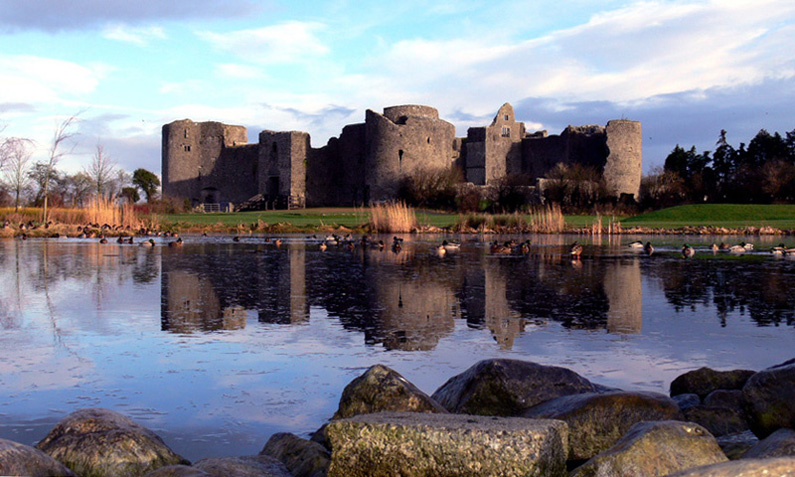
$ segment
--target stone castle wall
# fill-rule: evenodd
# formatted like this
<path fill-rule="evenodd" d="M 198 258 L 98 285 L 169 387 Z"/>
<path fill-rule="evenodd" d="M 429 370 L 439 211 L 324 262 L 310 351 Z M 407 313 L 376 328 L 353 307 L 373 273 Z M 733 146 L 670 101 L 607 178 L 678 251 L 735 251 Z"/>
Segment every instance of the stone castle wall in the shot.
<path fill-rule="evenodd" d="M 193 205 L 209 202 L 242 202 L 260 193 L 272 206 L 296 208 L 308 206 L 357 205 L 393 199 L 397 196 L 401 182 L 406 176 L 453 166 L 461 168 L 467 181 L 479 185 L 493 184 L 507 174 L 523 174 L 536 179 L 544 178 L 557 163 L 582 164 L 603 173 L 608 187 L 617 195 L 638 193 L 642 166 L 642 140 L 640 123 L 626 120 L 610 121 L 607 126 L 569 126 L 559 135 L 547 136 L 546 132 L 527 134 L 524 123 L 516 121 L 512 106 L 506 102 L 499 110 L 490 126 L 470 128 L 466 138 L 456 138 L 454 125 L 441 119 L 436 108 L 419 105 L 403 105 L 384 108 L 383 115 L 367 109 L 364 123 L 345 126 L 339 138 L 331 138 L 325 147 L 311 148 L 309 133 L 294 131 L 287 132 L 261 131 L 258 144 L 247 144 L 246 128 L 214 122 L 175 121 L 163 126 L 163 196 L 189 199 Z"/>

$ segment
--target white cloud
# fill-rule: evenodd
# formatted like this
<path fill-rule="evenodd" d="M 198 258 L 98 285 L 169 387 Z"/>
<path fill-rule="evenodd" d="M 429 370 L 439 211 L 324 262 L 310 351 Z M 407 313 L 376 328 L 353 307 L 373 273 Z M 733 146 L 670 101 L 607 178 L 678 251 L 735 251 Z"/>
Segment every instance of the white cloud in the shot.
<path fill-rule="evenodd" d="M 262 64 L 285 63 L 303 63 L 327 55 L 331 50 L 315 35 L 325 28 L 323 24 L 316 22 L 304 22 L 292 21 L 276 25 L 253 29 L 235 31 L 226 33 L 205 32 L 197 32 L 198 36 L 211 44 L 214 48 L 237 56 L 247 61 Z"/>
<path fill-rule="evenodd" d="M 266 74 L 258 67 L 240 64 L 227 63 L 216 65 L 216 70 L 218 74 L 224 77 L 234 79 L 243 79 L 247 80 L 254 79 L 261 79 L 266 77 Z"/>
<path fill-rule="evenodd" d="M 66 97 L 79 97 L 84 96 L 94 91 L 98 85 L 100 80 L 109 71 L 108 67 L 99 64 L 88 67 L 68 61 L 24 55 L 0 55 L 0 82 L 3 86 L 0 90 L 0 103 L 7 102 L 21 102 L 34 104 L 60 101 Z"/>
<path fill-rule="evenodd" d="M 153 26 L 143 27 L 133 27 L 121 24 L 111 25 L 107 27 L 103 30 L 102 37 L 109 39 L 129 43 L 139 46 L 145 46 L 152 41 L 166 39 L 167 37 L 162 27 Z"/>

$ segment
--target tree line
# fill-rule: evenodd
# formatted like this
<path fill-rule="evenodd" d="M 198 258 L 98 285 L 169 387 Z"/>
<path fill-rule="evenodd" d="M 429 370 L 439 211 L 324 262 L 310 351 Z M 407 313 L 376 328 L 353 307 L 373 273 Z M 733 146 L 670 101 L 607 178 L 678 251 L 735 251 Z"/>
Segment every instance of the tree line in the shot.
<path fill-rule="evenodd" d="M 89 164 L 79 171 L 70 174 L 57 168 L 60 159 L 74 151 L 76 135 L 74 129 L 79 115 L 73 115 L 59 123 L 56 127 L 49 145 L 47 159 L 34 162 L 32 157 L 36 144 L 31 139 L 16 137 L 0 137 L 0 206 L 7 207 L 12 206 L 17 210 L 22 206 L 42 207 L 46 218 L 48 206 L 67 207 L 85 207 L 91 199 L 126 201 L 130 203 L 139 202 L 142 193 L 148 203 L 157 199 L 160 181 L 156 174 L 142 168 L 130 173 L 120 168 L 101 142 L 97 143 Z M 0 134 L 5 130 L 1 127 Z"/>
<path fill-rule="evenodd" d="M 792 203 L 795 199 L 795 129 L 782 135 L 777 132 L 772 134 L 763 128 L 748 144 L 740 143 L 739 147 L 732 146 L 727 140 L 727 131 L 721 130 L 714 151 L 698 151 L 694 146 L 687 150 L 677 145 L 666 158 L 663 168 L 643 178 L 641 201 L 646 207 L 657 208 L 687 203 Z"/>

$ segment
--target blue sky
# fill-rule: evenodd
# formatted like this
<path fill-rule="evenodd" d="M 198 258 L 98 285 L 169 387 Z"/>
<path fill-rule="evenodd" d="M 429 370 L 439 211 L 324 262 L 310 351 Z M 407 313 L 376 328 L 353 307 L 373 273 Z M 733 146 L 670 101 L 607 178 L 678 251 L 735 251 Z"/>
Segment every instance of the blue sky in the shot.
<path fill-rule="evenodd" d="M 432 105 L 465 136 L 467 127 L 488 124 L 502 103 L 510 102 L 530 132 L 542 128 L 555 135 L 568 125 L 604 124 L 611 119 L 629 118 L 644 123 L 644 171 L 660 165 L 676 144 L 712 150 L 721 128 L 727 130 L 729 143 L 747 142 L 762 128 L 783 133 L 795 129 L 795 3 L 790 0 L 572 1 L 403 1 L 399 2 L 204 0 L 90 0 L 70 2 L 59 0 L 0 0 L 0 125 L 6 125 L 2 135 L 28 137 L 37 142 L 36 160 L 45 158 L 53 130 L 60 119 L 80 111 L 78 145 L 58 166 L 73 172 L 88 164 L 98 141 L 123 169 L 145 168 L 160 173 L 160 126 L 177 119 L 212 120 L 248 126 L 250 141 L 263 129 L 308 131 L 314 147 L 321 147 L 345 125 L 363 121 L 366 108 L 380 111 L 386 106 L 411 103 Z"/>

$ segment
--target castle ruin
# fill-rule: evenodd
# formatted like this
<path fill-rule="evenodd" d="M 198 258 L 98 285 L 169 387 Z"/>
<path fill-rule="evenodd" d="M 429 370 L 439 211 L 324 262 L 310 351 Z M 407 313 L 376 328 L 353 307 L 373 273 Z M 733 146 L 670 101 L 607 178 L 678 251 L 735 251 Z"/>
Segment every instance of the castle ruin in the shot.
<path fill-rule="evenodd" d="M 502 105 L 490 126 L 469 128 L 466 138 L 455 137 L 455 125 L 441 119 L 436 108 L 418 105 L 403 105 L 384 108 L 383 115 L 367 109 L 364 123 L 345 126 L 339 137 L 331 138 L 325 146 L 312 149 L 308 132 L 262 130 L 257 144 L 248 144 L 246 128 L 213 122 L 196 123 L 187 119 L 164 124 L 162 134 L 163 196 L 188 199 L 193 205 L 228 202 L 239 204 L 260 194 L 271 207 L 282 208 L 359 205 L 394 199 L 404 177 L 436 169 L 459 167 L 466 181 L 481 186 L 490 186 L 509 174 L 523 174 L 533 179 L 543 179 L 556 164 L 580 164 L 594 168 L 602 174 L 609 191 L 617 197 L 626 194 L 637 198 L 642 173 L 642 135 L 639 121 L 611 120 L 604 126 L 569 126 L 559 135 L 547 135 L 546 131 L 527 133 L 524 123 L 516 121 L 512 105 Z"/>

